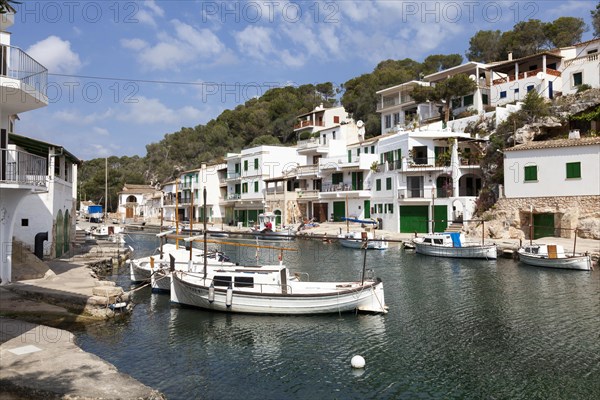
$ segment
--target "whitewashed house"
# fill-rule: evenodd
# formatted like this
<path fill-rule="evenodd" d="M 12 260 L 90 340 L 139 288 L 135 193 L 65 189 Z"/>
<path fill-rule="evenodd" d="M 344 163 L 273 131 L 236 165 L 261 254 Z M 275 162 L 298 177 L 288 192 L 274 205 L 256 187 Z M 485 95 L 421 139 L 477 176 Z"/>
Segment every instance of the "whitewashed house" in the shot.
<path fill-rule="evenodd" d="M 149 185 L 129 184 L 125 183 L 124 187 L 118 194 L 118 209 L 119 219 L 123 222 L 133 222 L 144 221 L 146 217 L 150 217 L 147 202 L 151 200 L 157 190 Z M 150 214 L 154 214 L 154 212 L 150 210 Z"/>
<path fill-rule="evenodd" d="M 225 182 L 226 186 L 226 197 L 222 202 L 225 212 L 225 219 L 227 223 L 244 226 L 252 226 L 258 222 L 258 215 L 263 212 L 268 211 L 283 215 L 284 208 L 269 208 L 266 202 L 266 180 L 286 174 L 290 174 L 298 165 L 305 165 L 306 157 L 298 155 L 295 147 L 270 146 L 262 145 L 256 147 L 245 149 L 238 153 L 230 153 L 226 155 L 227 171 Z"/>
<path fill-rule="evenodd" d="M 76 192 L 78 167 L 82 162 L 66 149 L 61 146 L 14 134 L 9 134 L 9 149 L 20 152 L 28 152 L 45 158 L 48 169 L 45 176 L 47 190 L 32 192 L 23 198 L 19 204 L 14 223 L 14 237 L 39 256 L 51 258 L 59 257 L 72 250 L 75 235 L 77 196 Z M 40 249 L 40 238 L 47 236 L 47 240 Z M 24 163 L 17 168 L 23 167 L 28 168 Z"/>
<path fill-rule="evenodd" d="M 356 123 L 345 114 L 342 107 L 336 107 L 332 118 L 326 118 L 324 124 L 308 138 L 301 139 L 303 131 L 297 130 L 298 139 L 296 149 L 300 162 L 294 169 L 286 171 L 287 175 L 275 177 L 266 181 L 267 185 L 266 201 L 271 209 L 283 209 L 285 215 L 283 219 L 287 224 L 301 222 L 299 219 L 314 219 L 319 222 L 330 220 L 333 208 L 334 198 L 332 193 L 342 181 L 334 180 L 334 172 L 347 158 L 348 145 L 357 142 L 362 131 Z M 344 119 L 333 117 L 343 115 Z M 303 116 L 298 116 L 300 122 Z M 344 186 L 339 186 L 341 191 Z M 327 109 L 322 112 L 327 113 Z"/>
<path fill-rule="evenodd" d="M 183 172 L 177 181 L 179 221 L 191 222 L 196 225 L 204 222 L 204 189 L 206 188 L 207 197 L 206 202 L 206 222 L 212 224 L 224 222 L 224 209 L 222 205 L 226 195 L 226 188 L 224 184 L 226 173 L 226 164 L 222 163 L 208 165 L 203 163 L 200 168 Z M 171 206 L 173 205 L 173 199 L 170 200 Z M 168 187 L 174 189 L 174 184 Z"/>
<path fill-rule="evenodd" d="M 471 218 L 475 209 L 475 202 L 481 188 L 482 179 L 479 163 L 481 145 L 485 140 L 472 138 L 469 134 L 446 131 L 416 130 L 381 136 L 377 142 L 377 149 L 379 156 L 379 164 L 373 176 L 371 207 L 371 217 L 381 219 L 383 229 L 405 233 L 442 231 L 453 222 L 461 223 Z"/>
<path fill-rule="evenodd" d="M 584 42 L 560 49 L 560 54 L 564 57 L 561 74 L 562 78 L 562 84 L 558 89 L 564 94 L 570 94 L 575 93 L 580 85 L 587 84 L 594 88 L 600 88 L 600 39 L 596 39 Z"/>
<path fill-rule="evenodd" d="M 506 198 L 516 210 L 516 218 L 520 220 L 523 230 L 527 232 L 531 215 L 533 218 L 533 237 L 550 236 L 561 236 L 570 237 L 571 230 L 577 227 L 579 219 L 600 214 L 600 138 L 596 137 L 531 142 L 513 147 L 504 150 L 504 189 Z"/>
<path fill-rule="evenodd" d="M 48 99 L 46 94 L 47 80 L 47 69 L 22 50 L 11 45 L 11 34 L 7 30 L 14 24 L 14 14 L 9 13 L 0 15 L 0 175 L 0 284 L 6 284 L 12 281 L 12 240 L 22 201 L 32 193 L 47 192 L 49 183 L 48 160 L 47 155 L 39 155 L 26 148 L 10 144 L 9 139 L 10 133 L 14 132 L 17 114 L 48 106 Z"/>

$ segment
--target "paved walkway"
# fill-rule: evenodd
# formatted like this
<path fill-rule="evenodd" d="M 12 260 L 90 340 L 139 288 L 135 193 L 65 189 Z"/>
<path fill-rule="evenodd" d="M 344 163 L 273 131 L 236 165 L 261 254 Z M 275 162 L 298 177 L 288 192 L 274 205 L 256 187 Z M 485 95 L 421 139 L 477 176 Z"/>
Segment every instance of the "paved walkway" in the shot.
<path fill-rule="evenodd" d="M 3 393 L 10 393 L 15 398 L 49 398 L 90 399 L 164 399 L 163 395 L 137 381 L 128 375 L 119 372 L 114 366 L 94 355 L 82 351 L 74 342 L 73 336 L 69 331 L 12 319 L 0 318 L 0 385 Z"/>
<path fill-rule="evenodd" d="M 0 398 L 17 399 L 44 398 L 93 399 L 164 399 L 163 395 L 120 372 L 112 365 L 96 356 L 83 351 L 74 343 L 72 333 L 52 326 L 73 327 L 91 322 L 97 322 L 99 318 L 88 312 L 94 304 L 93 289 L 102 283 L 93 277 L 89 268 L 83 265 L 58 261 L 49 263 L 52 272 L 44 278 L 23 281 L 0 287 L 0 373 Z"/>

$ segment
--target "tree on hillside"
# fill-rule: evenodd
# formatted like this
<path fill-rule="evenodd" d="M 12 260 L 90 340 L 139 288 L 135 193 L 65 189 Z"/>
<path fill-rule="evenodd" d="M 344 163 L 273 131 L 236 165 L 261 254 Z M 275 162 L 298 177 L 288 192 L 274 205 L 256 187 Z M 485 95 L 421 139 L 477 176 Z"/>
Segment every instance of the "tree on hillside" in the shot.
<path fill-rule="evenodd" d="M 597 5 L 595 10 L 591 10 L 590 12 L 592 20 L 592 26 L 594 30 L 594 33 L 593 33 L 596 38 L 600 36 L 600 0 Z"/>
<path fill-rule="evenodd" d="M 340 101 L 347 111 L 351 114 L 355 120 L 363 120 L 366 128 L 367 138 L 379 134 L 381 122 L 379 114 L 376 113 L 377 99 L 376 91 L 412 80 L 418 79 L 423 70 L 422 64 L 409 58 L 401 60 L 388 60 L 380 62 L 372 72 L 349 80 L 342 85 L 344 93 Z"/>
<path fill-rule="evenodd" d="M 581 42 L 582 34 L 588 30 L 588 28 L 582 18 L 566 17 L 561 17 L 549 23 L 544 24 L 545 35 L 554 48 L 570 46 L 579 42 Z"/>
<path fill-rule="evenodd" d="M 431 55 L 426 58 L 423 62 L 422 67 L 422 74 L 427 75 L 444 70 L 460 65 L 462 63 L 463 57 L 459 54 L 451 54 L 447 55 Z"/>
<path fill-rule="evenodd" d="M 512 52 L 514 58 L 520 58 L 537 53 L 547 48 L 548 41 L 545 30 L 545 24 L 541 21 L 537 19 L 531 19 L 527 21 L 522 21 L 514 25 L 513 30 L 504 32 L 500 40 L 501 58 L 506 58 L 509 52 Z"/>
<path fill-rule="evenodd" d="M 459 74 L 438 83 L 434 87 L 418 86 L 412 91 L 411 95 L 417 102 L 434 101 L 443 103 L 444 121 L 446 124 L 450 118 L 451 100 L 454 98 L 464 96 L 474 92 L 477 87 L 476 83 L 465 74 Z"/>
<path fill-rule="evenodd" d="M 501 55 L 500 50 L 500 44 L 502 33 L 500 30 L 483 30 L 478 32 L 470 39 L 469 43 L 470 47 L 466 55 L 467 59 L 471 61 L 482 62 L 491 62 L 500 60 Z"/>
<path fill-rule="evenodd" d="M 0 0 L 0 14 L 11 13 L 16 13 L 16 11 L 14 7 L 13 8 L 13 4 L 21 4 L 21 2 L 13 0 Z"/>

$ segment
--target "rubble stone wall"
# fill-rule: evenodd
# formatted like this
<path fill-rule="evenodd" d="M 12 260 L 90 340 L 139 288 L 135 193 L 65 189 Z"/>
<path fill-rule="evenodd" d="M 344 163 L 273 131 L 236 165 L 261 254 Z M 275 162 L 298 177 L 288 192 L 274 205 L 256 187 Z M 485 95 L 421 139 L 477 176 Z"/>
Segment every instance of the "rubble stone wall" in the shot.
<path fill-rule="evenodd" d="M 593 196 L 545 197 L 531 198 L 501 198 L 492 209 L 486 212 L 483 217 L 485 224 L 485 236 L 494 239 L 508 238 L 515 239 L 528 239 L 531 210 L 533 206 L 532 214 L 549 213 L 554 214 L 554 226 L 558 235 L 565 238 L 573 238 L 574 230 L 578 229 L 578 237 L 585 238 L 600 239 L 600 196 Z M 477 234 L 481 235 L 481 223 L 470 225 L 467 233 Z"/>

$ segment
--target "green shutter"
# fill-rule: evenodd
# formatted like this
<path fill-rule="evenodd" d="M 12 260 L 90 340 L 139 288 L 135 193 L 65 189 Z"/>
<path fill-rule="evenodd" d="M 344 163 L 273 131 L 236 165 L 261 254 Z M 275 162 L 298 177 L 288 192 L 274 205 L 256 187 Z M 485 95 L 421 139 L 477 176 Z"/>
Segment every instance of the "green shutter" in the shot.
<path fill-rule="evenodd" d="M 524 167 L 524 171 L 525 181 L 537 181 L 537 166 L 533 165 L 535 166 L 526 166 Z"/>
<path fill-rule="evenodd" d="M 254 192 L 258 192 L 259 190 L 259 183 L 260 182 L 256 181 L 254 183 Z"/>
<path fill-rule="evenodd" d="M 248 160 L 244 160 L 244 171 L 248 171 Z"/>
<path fill-rule="evenodd" d="M 579 162 L 573 162 L 571 163 L 567 163 L 566 166 L 566 177 L 567 179 L 576 178 L 581 178 L 581 163 Z"/>
<path fill-rule="evenodd" d="M 393 178 L 390 177 L 386 178 L 386 190 L 392 190 L 392 179 Z"/>
<path fill-rule="evenodd" d="M 259 160 L 260 159 L 256 158 L 254 160 L 254 169 L 257 170 L 258 170 L 259 164 Z"/>
<path fill-rule="evenodd" d="M 384 162 L 384 154 L 382 154 L 384 153 L 380 154 L 380 164 L 383 164 Z"/>
<path fill-rule="evenodd" d="M 376 179 L 376 191 L 381 191 L 381 179 Z"/>

